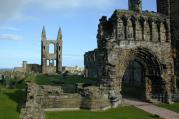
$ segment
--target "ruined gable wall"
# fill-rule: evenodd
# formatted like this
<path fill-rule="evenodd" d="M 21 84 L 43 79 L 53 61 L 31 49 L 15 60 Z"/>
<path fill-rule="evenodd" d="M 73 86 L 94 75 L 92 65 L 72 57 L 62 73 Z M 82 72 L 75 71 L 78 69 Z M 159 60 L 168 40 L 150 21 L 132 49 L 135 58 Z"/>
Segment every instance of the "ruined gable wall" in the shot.
<path fill-rule="evenodd" d="M 150 13 L 136 14 L 130 11 L 116 11 L 110 19 L 105 21 L 101 22 L 101 36 L 97 36 L 102 39 L 98 39 L 98 45 L 99 49 L 102 47 L 107 51 L 105 57 L 106 55 L 107 59 L 105 65 L 105 74 L 101 74 L 106 77 L 101 79 L 101 82 L 105 83 L 103 84 L 105 85 L 111 85 L 113 84 L 110 84 L 111 80 L 118 80 L 117 76 L 116 78 L 117 71 L 115 70 L 118 63 L 123 61 L 120 61 L 128 58 L 128 51 L 130 51 L 130 49 L 134 49 L 138 47 L 149 49 L 160 61 L 161 63 L 165 64 L 168 69 L 167 75 L 169 76 L 164 77 L 169 79 L 167 80 L 171 80 L 171 78 L 174 74 L 173 73 L 173 56 L 171 47 L 170 30 L 170 24 L 169 19 L 165 16 L 154 13 Z M 118 85 L 119 81 L 115 81 L 118 82 L 118 83 L 115 83 L 112 81 L 114 84 Z M 125 70 L 125 66 L 124 69 L 121 67 L 124 72 Z M 125 52 L 122 51 L 125 50 Z M 109 86 L 112 87 L 114 86 Z"/>

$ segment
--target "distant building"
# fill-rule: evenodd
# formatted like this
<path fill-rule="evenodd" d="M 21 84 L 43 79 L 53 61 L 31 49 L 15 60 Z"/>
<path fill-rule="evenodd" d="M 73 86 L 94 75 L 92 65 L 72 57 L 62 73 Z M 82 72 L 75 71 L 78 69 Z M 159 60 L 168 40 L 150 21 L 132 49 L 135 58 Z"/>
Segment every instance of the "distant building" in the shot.
<path fill-rule="evenodd" d="M 99 60 L 97 60 L 98 56 L 98 51 L 96 48 L 95 50 L 87 52 L 88 53 L 85 53 L 84 57 L 84 61 L 85 69 L 84 73 L 86 77 L 95 78 L 98 76 L 97 69 L 98 71 L 98 65 L 97 64 Z"/>
<path fill-rule="evenodd" d="M 14 67 L 14 71 L 17 72 L 25 72 L 24 68 L 22 67 Z"/>
<path fill-rule="evenodd" d="M 62 35 L 61 28 L 60 28 L 58 33 L 57 40 L 47 40 L 45 28 L 44 26 L 42 31 L 41 38 L 41 65 L 37 64 L 28 64 L 27 61 L 23 61 L 22 66 L 23 67 L 16 67 L 15 66 L 14 71 L 19 72 L 30 73 L 32 72 L 37 73 L 50 74 L 61 73 L 62 71 Z M 51 50 L 53 51 L 50 51 Z"/>
<path fill-rule="evenodd" d="M 72 75 L 84 75 L 84 69 L 85 68 L 76 66 L 74 67 L 68 67 L 66 66 L 62 68 L 62 72 L 64 73 L 67 72 Z"/>
<path fill-rule="evenodd" d="M 37 64 L 28 64 L 27 61 L 23 61 L 22 66 L 23 67 L 15 67 L 14 70 L 16 72 L 31 73 L 41 73 L 41 65 Z"/>
<path fill-rule="evenodd" d="M 60 28 L 58 33 L 57 40 L 47 40 L 45 28 L 43 28 L 41 38 L 42 38 L 41 45 L 41 59 L 42 73 L 44 74 L 48 74 L 61 73 L 62 71 L 62 35 L 61 28 Z M 53 51 L 52 52 L 50 51 L 51 47 Z"/>

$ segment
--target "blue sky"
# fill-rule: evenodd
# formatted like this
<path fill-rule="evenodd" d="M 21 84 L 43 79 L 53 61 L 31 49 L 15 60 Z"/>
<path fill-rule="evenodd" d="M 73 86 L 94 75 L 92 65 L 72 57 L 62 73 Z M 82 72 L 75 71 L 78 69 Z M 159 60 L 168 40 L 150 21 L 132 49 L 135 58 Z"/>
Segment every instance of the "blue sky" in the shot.
<path fill-rule="evenodd" d="M 83 66 L 83 57 L 84 53 L 97 47 L 96 40 L 97 28 L 100 16 L 106 16 L 110 17 L 115 9 L 128 9 L 128 0 L 71 0 L 0 0 L 0 63 L 0 68 L 12 68 L 15 66 L 21 66 L 22 61 L 25 60 L 31 63 L 39 63 L 40 65 L 41 35 L 42 27 L 45 26 L 47 34 L 47 38 L 56 40 L 59 27 L 63 28 L 62 29 L 63 37 L 63 66 Z M 147 9 L 150 11 L 156 11 L 156 0 L 143 0 L 143 9 Z"/>

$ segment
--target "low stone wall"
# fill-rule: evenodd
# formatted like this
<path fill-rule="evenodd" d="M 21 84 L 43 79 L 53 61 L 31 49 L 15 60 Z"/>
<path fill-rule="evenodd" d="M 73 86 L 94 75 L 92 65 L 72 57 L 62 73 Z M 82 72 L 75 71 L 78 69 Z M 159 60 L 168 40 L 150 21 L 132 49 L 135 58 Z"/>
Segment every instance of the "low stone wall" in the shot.
<path fill-rule="evenodd" d="M 37 93 L 39 89 L 39 86 L 35 84 L 27 84 L 27 97 L 26 102 L 24 108 L 21 109 L 20 119 L 44 119 L 44 113 L 43 109 L 42 109 L 40 104 L 38 103 L 37 103 L 36 99 L 37 101 L 37 97 L 38 93 Z"/>
<path fill-rule="evenodd" d="M 105 110 L 112 107 L 111 106 L 111 105 L 109 100 L 102 99 L 98 98 L 100 99 L 91 99 L 84 97 L 82 100 L 81 105 L 81 109 L 86 109 L 94 111 Z"/>
<path fill-rule="evenodd" d="M 68 94 L 64 93 L 62 88 L 59 86 L 41 86 L 36 84 L 30 83 L 28 83 L 27 86 L 27 98 L 26 102 L 25 107 L 21 109 L 21 112 L 20 119 L 44 119 L 44 110 L 69 110 L 80 109 L 99 110 L 104 110 L 111 107 L 111 103 L 108 98 L 99 88 L 94 86 L 82 88 L 82 89 L 77 90 L 77 93 L 72 94 Z"/>
<path fill-rule="evenodd" d="M 80 108 L 81 104 L 81 96 L 78 94 L 67 94 L 69 95 L 57 96 L 50 96 L 46 97 L 43 99 L 42 100 L 42 104 L 41 104 L 43 108 L 62 108 L 66 109 L 64 108 L 70 108 L 68 109 L 73 108 Z"/>
<path fill-rule="evenodd" d="M 82 92 L 78 92 L 82 95 L 81 107 L 82 109 L 97 110 L 103 110 L 109 107 L 111 107 L 111 102 L 109 100 L 108 95 L 104 94 L 104 92 L 97 87 L 95 86 L 90 86 L 88 87 L 82 88 L 81 91 Z"/>

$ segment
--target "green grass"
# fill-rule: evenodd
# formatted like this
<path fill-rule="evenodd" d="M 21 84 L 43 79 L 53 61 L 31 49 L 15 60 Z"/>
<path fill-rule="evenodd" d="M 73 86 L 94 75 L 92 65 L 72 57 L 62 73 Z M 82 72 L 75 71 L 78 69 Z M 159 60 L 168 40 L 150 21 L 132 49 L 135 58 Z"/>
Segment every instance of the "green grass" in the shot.
<path fill-rule="evenodd" d="M 62 76 L 56 75 L 31 75 L 26 78 L 27 81 L 31 81 L 39 85 L 45 85 L 60 86 L 63 88 L 65 94 L 66 93 L 75 93 L 75 84 L 80 83 L 84 84 L 95 85 L 97 84 L 97 80 L 95 79 L 89 79 L 78 76 L 68 76 L 64 78 Z"/>
<path fill-rule="evenodd" d="M 21 90 L 17 89 L 7 89 L 3 87 L 5 86 L 0 85 L 0 119 L 19 119 L 20 109 L 25 98 L 25 92 Z"/>
<path fill-rule="evenodd" d="M 160 104 L 156 105 L 170 110 L 171 110 L 179 113 L 179 103 L 175 103 L 173 104 Z"/>
<path fill-rule="evenodd" d="M 70 111 L 54 112 L 47 112 L 45 113 L 46 117 L 46 119 L 158 119 L 160 118 L 156 117 L 155 116 L 141 110 L 134 107 L 119 107 L 121 108 L 106 110 L 108 111 L 97 112 L 83 111 L 85 110 L 77 111 Z"/>
<path fill-rule="evenodd" d="M 55 85 L 57 86 L 63 84 L 61 83 L 69 84 L 84 83 L 92 84 L 94 85 L 96 84 L 96 80 L 94 79 L 90 79 L 84 78 L 80 76 L 68 76 L 65 78 L 61 77 L 63 76 L 55 75 L 40 75 L 34 76 L 36 75 L 33 75 L 29 76 L 25 79 L 31 81 L 32 81 L 40 85 L 52 85 L 56 86 Z"/>

